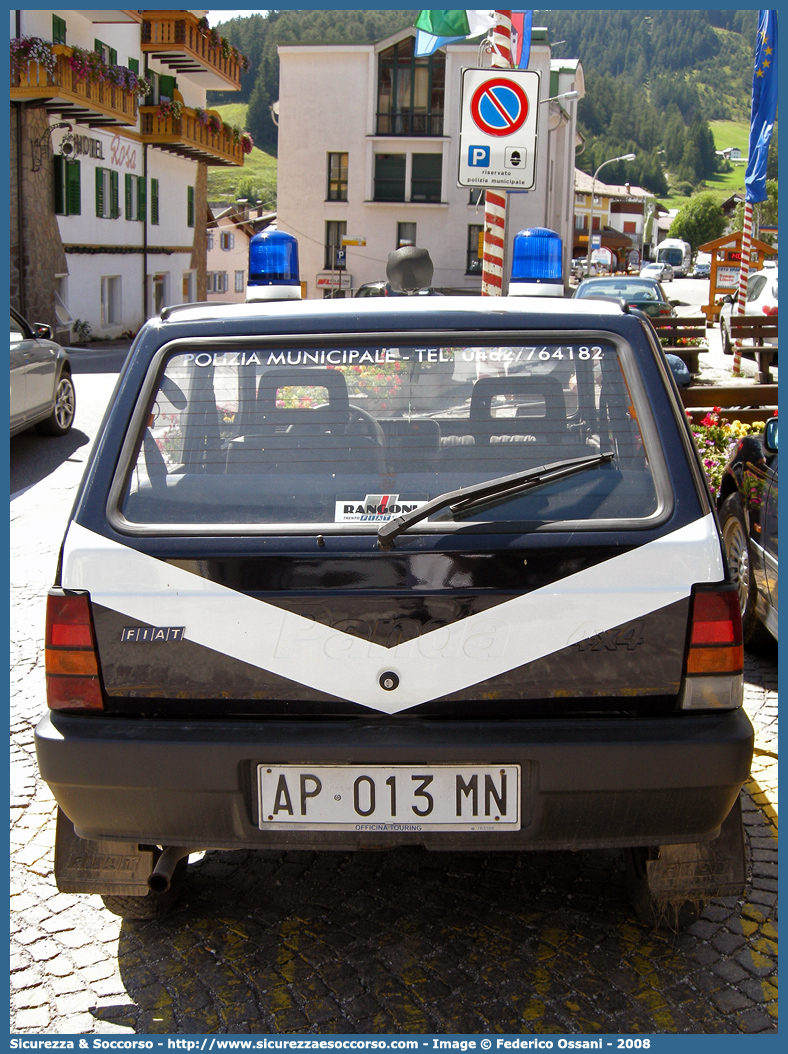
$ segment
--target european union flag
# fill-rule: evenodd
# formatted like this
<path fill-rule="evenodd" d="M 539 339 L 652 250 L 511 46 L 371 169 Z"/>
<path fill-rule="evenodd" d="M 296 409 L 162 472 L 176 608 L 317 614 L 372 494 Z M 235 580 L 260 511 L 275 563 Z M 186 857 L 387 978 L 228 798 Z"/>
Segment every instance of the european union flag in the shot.
<path fill-rule="evenodd" d="M 749 155 L 745 178 L 746 200 L 752 204 L 767 200 L 766 175 L 768 151 L 776 114 L 778 91 L 777 66 L 777 12 L 773 10 L 760 10 L 759 14 L 752 94 L 751 125 L 749 143 Z"/>

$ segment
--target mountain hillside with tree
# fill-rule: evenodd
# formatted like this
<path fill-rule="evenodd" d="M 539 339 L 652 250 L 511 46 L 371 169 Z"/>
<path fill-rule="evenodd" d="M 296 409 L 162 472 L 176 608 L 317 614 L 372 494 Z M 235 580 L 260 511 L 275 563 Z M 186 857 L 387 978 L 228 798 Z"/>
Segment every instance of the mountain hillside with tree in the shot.
<path fill-rule="evenodd" d="M 534 12 L 534 25 L 547 26 L 555 57 L 580 58 L 584 67 L 587 94 L 578 107 L 578 124 L 586 143 L 577 165 L 591 174 L 603 160 L 634 151 L 636 161 L 608 166 L 604 179 L 610 183 L 636 183 L 663 197 L 671 192 L 691 195 L 728 164 L 715 153 L 724 144 L 716 144 L 709 121 L 748 121 L 757 17 L 755 10 L 733 11 L 549 10 Z M 258 148 L 275 157 L 278 133 L 269 108 L 278 97 L 279 69 L 277 45 L 292 42 L 330 44 L 371 43 L 413 24 L 418 12 L 382 10 L 300 11 L 286 10 L 238 18 L 219 24 L 218 32 L 250 59 L 250 69 L 242 75 L 240 93 L 209 92 L 209 105 L 247 103 L 246 126 Z"/>

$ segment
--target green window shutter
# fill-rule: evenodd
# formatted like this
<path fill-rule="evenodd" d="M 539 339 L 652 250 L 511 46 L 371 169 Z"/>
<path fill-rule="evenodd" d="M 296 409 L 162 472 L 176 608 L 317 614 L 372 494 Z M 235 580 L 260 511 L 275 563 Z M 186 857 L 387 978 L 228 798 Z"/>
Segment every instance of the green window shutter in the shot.
<path fill-rule="evenodd" d="M 66 209 L 68 215 L 81 215 L 81 163 L 78 161 L 67 161 L 65 168 L 65 187 Z"/>
<path fill-rule="evenodd" d="M 104 50 L 106 46 L 98 38 L 94 38 L 94 50 L 103 56 Z"/>
<path fill-rule="evenodd" d="M 125 176 L 125 217 L 128 221 L 132 216 L 133 203 L 132 196 L 133 192 L 132 177 L 128 172 Z"/>
<path fill-rule="evenodd" d="M 54 209 L 56 214 L 61 215 L 66 213 L 66 197 L 64 184 L 65 180 L 64 169 L 65 171 L 65 159 L 60 155 L 55 155 L 53 159 L 54 163 L 54 184 L 55 200 Z"/>
<path fill-rule="evenodd" d="M 144 177 L 139 177 L 137 181 L 137 217 L 139 221 L 145 221 L 146 217 L 146 181 Z"/>
<path fill-rule="evenodd" d="M 159 180 L 151 178 L 151 223 L 155 225 L 159 225 Z"/>
<path fill-rule="evenodd" d="M 110 170 L 111 213 L 110 214 L 113 219 L 120 217 L 119 196 L 119 183 L 118 172 L 115 170 Z"/>
<path fill-rule="evenodd" d="M 54 44 L 66 44 L 66 21 L 54 14 L 52 16 L 52 39 Z"/>
<path fill-rule="evenodd" d="M 195 211 L 194 188 L 193 186 L 187 186 L 187 226 L 194 228 L 195 223 Z"/>
<path fill-rule="evenodd" d="M 118 65 L 117 51 L 116 49 L 110 48 L 109 51 L 109 65 Z"/>
<path fill-rule="evenodd" d="M 97 217 L 104 217 L 104 184 L 103 177 L 104 169 L 97 167 L 95 171 L 96 208 L 96 213 Z"/>
<path fill-rule="evenodd" d="M 132 58 L 128 58 L 127 65 L 130 70 L 136 75 L 139 76 L 139 60 Z"/>
<path fill-rule="evenodd" d="M 159 94 L 167 97 L 172 100 L 174 91 L 177 86 L 176 78 L 172 76 L 160 74 L 159 89 Z"/>

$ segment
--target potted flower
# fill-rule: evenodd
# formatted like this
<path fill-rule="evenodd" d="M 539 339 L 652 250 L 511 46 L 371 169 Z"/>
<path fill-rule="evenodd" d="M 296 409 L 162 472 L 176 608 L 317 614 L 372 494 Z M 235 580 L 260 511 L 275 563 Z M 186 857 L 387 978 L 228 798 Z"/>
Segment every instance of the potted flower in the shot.
<path fill-rule="evenodd" d="M 162 119 L 169 119 L 170 117 L 175 121 L 180 120 L 183 108 L 181 102 L 173 100 L 166 96 L 160 96 L 159 103 L 157 109 L 157 116 Z"/>
<path fill-rule="evenodd" d="M 240 139 L 241 146 L 244 154 L 250 154 L 254 145 L 252 136 L 247 132 L 242 132 Z"/>
<path fill-rule="evenodd" d="M 687 411 L 690 425 L 713 496 L 718 496 L 724 470 L 736 441 L 744 436 L 758 434 L 764 431 L 764 421 L 746 425 L 737 420 L 730 423 L 721 418 L 721 407 L 715 407 L 697 424 L 691 423 L 691 413 Z"/>
<path fill-rule="evenodd" d="M 44 67 L 50 76 L 54 75 L 57 60 L 50 42 L 46 41 L 41 38 L 23 36 L 10 40 L 10 66 L 12 75 L 16 78 L 21 74 L 27 75 L 29 64 L 35 62 Z"/>

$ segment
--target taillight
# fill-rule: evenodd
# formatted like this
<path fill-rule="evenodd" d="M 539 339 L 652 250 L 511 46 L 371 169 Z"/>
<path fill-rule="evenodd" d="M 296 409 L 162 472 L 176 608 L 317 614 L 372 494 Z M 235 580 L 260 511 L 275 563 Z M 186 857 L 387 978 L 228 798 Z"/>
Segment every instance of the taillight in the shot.
<path fill-rule="evenodd" d="M 51 710 L 92 710 L 103 709 L 103 700 L 99 676 L 98 662 L 88 593 L 69 593 L 59 590 L 51 590 L 47 599 L 46 635 L 45 648 L 47 691 L 47 703 Z"/>
<path fill-rule="evenodd" d="M 712 589 L 696 588 L 692 596 L 689 633 L 681 707 L 690 709 L 713 708 L 730 708 L 740 706 L 742 701 L 743 644 L 741 616 L 738 593 L 734 586 Z"/>

